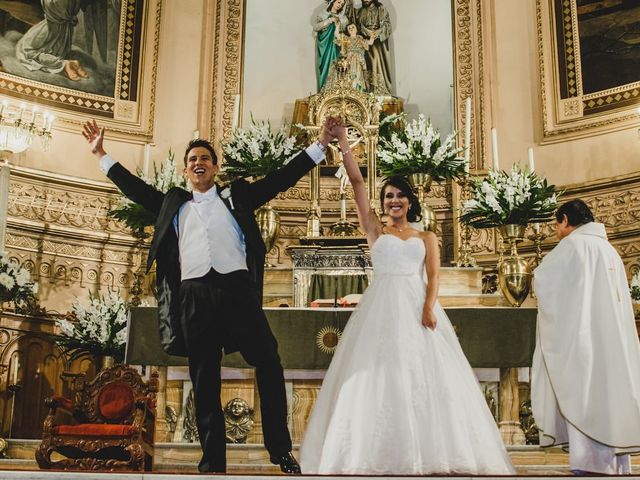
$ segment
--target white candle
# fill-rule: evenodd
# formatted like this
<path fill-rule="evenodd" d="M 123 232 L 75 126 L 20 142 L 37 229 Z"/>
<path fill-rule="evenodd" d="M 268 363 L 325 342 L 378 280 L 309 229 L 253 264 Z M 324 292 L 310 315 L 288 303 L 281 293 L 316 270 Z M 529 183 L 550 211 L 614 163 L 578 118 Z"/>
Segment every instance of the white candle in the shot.
<path fill-rule="evenodd" d="M 54 121 L 55 117 L 54 115 L 50 114 L 48 118 L 47 125 L 46 123 L 45 130 L 46 132 L 50 132 L 52 128 L 52 125 Z"/>
<path fill-rule="evenodd" d="M 196 130 L 193 131 L 193 134 L 192 139 L 195 140 L 200 138 L 200 131 L 196 129 Z"/>
<path fill-rule="evenodd" d="M 21 103 L 20 105 L 20 109 L 18 115 L 18 120 L 21 120 L 26 108 L 26 107 L 24 103 Z"/>
<path fill-rule="evenodd" d="M 342 193 L 340 199 L 341 221 L 342 220 L 346 220 L 346 198 L 344 193 Z"/>
<path fill-rule="evenodd" d="M 35 105 L 32 111 L 32 115 L 31 118 L 30 123 L 35 123 L 36 117 L 38 111 L 38 107 L 36 106 Z"/>
<path fill-rule="evenodd" d="M 464 154 L 465 162 L 465 170 L 468 174 L 470 166 L 470 152 L 471 130 L 471 97 L 466 97 L 465 114 L 465 136 L 464 140 L 465 156 Z"/>
<path fill-rule="evenodd" d="M 15 357 L 13 361 L 12 368 L 11 376 L 9 382 L 9 383 L 13 385 L 17 385 L 18 383 L 18 376 L 19 362 L 17 357 Z"/>
<path fill-rule="evenodd" d="M 498 171 L 500 170 L 498 150 L 497 137 L 497 132 L 496 128 L 492 128 L 491 132 L 492 136 L 492 146 L 493 164 L 494 170 Z"/>
<path fill-rule="evenodd" d="M 533 149 L 534 148 L 530 147 L 528 149 L 528 157 L 529 169 L 530 173 L 531 173 L 535 172 L 534 155 Z"/>
<path fill-rule="evenodd" d="M 145 143 L 144 147 L 143 156 L 143 173 L 145 177 L 148 176 L 149 169 L 150 151 L 150 145 L 149 143 Z"/>
<path fill-rule="evenodd" d="M 235 97 L 234 102 L 234 106 L 232 124 L 232 128 L 234 129 L 238 128 L 239 123 L 240 111 L 240 94 L 236 94 Z"/>
<path fill-rule="evenodd" d="M 539 223 L 535 223 L 533 224 L 534 232 L 537 234 L 541 233 L 540 232 L 540 225 Z"/>
<path fill-rule="evenodd" d="M 8 105 L 8 102 L 5 100 L 3 100 L 0 105 L 0 116 L 2 115 L 5 109 Z"/>

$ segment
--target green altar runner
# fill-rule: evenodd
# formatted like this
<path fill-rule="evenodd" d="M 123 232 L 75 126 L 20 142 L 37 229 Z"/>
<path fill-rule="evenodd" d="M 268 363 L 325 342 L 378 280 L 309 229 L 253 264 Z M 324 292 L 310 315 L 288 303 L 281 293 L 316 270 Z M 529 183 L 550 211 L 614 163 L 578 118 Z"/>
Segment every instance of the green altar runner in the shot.
<path fill-rule="evenodd" d="M 531 366 L 535 342 L 536 308 L 447 308 L 446 311 L 455 329 L 465 354 L 473 368 L 510 368 Z M 284 369 L 324 370 L 328 368 L 337 341 L 347 322 L 352 310 L 343 308 L 331 309 L 305 308 L 266 308 L 265 313 L 279 345 L 279 351 Z M 125 362 L 136 365 L 187 366 L 186 358 L 167 355 L 162 349 L 159 340 L 157 311 L 156 307 L 138 307 L 131 309 L 128 325 L 128 338 Z M 234 368 L 250 368 L 237 352 L 224 358 L 222 366 Z"/>

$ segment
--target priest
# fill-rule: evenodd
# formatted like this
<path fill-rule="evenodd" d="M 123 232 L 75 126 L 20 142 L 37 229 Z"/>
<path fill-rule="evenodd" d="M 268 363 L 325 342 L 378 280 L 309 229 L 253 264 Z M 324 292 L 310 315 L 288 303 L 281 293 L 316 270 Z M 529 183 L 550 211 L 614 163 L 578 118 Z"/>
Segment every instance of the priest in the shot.
<path fill-rule="evenodd" d="M 569 444 L 570 469 L 576 474 L 630 474 L 629 452 L 640 452 L 640 348 L 624 266 L 620 257 L 608 241 L 604 225 L 596 222 L 588 206 L 582 200 L 573 200 L 561 206 L 556 213 L 558 244 L 545 258 L 534 273 L 534 287 L 538 300 L 538 323 L 537 343 L 533 361 L 531 391 L 533 413 L 540 432 L 540 446 Z"/>

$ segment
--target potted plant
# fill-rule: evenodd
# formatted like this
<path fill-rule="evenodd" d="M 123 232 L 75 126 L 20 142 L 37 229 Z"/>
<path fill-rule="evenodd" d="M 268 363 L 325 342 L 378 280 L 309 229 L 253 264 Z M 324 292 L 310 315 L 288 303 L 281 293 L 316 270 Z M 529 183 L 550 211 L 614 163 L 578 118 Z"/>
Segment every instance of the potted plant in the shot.
<path fill-rule="evenodd" d="M 108 216 L 124 222 L 132 231 L 136 237 L 141 238 L 145 237 L 144 231 L 146 227 L 154 226 L 156 221 L 156 216 L 139 205 L 133 202 L 123 195 L 120 195 L 119 201 L 117 206 L 108 212 Z M 183 176 L 179 175 L 175 160 L 175 156 L 172 150 L 169 150 L 168 156 L 158 169 L 154 162 L 152 176 L 148 177 L 138 168 L 137 175 L 147 183 L 163 193 L 176 186 L 188 189 L 189 186 Z"/>
<path fill-rule="evenodd" d="M 72 360 L 83 356 L 94 356 L 102 359 L 102 368 L 107 368 L 113 365 L 114 361 L 119 363 L 123 361 L 127 336 L 127 326 L 128 306 L 120 296 L 113 293 L 105 295 L 98 295 L 89 294 L 89 302 L 86 306 L 77 300 L 73 303 L 71 315 L 71 319 L 56 319 L 56 323 L 61 333 L 55 337 L 55 341 L 65 352 L 70 354 Z"/>
<path fill-rule="evenodd" d="M 455 132 L 447 136 L 443 141 L 439 132 L 424 115 L 420 114 L 418 118 L 408 122 L 405 114 L 387 116 L 380 122 L 380 137 L 377 150 L 378 166 L 379 170 L 384 177 L 399 176 L 406 177 L 412 186 L 417 192 L 422 209 L 422 223 L 427 230 L 435 230 L 435 214 L 425 201 L 425 197 L 434 181 L 439 183 L 445 180 L 461 178 L 467 176 L 467 162 L 459 155 L 464 149 L 455 145 Z"/>
<path fill-rule="evenodd" d="M 272 129 L 269 122 L 256 122 L 252 117 L 252 122 L 248 127 L 234 130 L 230 139 L 222 143 L 222 147 L 224 154 L 224 175 L 231 179 L 251 177 L 255 179 L 263 177 L 287 164 L 294 157 L 297 152 L 296 138 L 287 134 L 287 128 L 284 124 L 279 130 Z M 268 203 L 256 210 L 256 218 L 267 252 L 271 250 L 278 236 L 280 227 L 280 216 Z M 267 262 L 264 266 L 270 266 Z"/>
<path fill-rule="evenodd" d="M 487 177 L 471 183 L 472 198 L 463 204 L 460 220 L 473 228 L 486 228 L 497 227 L 503 239 L 507 240 L 510 246 L 510 254 L 505 258 L 498 261 L 498 278 L 502 292 L 512 305 L 520 306 L 530 291 L 532 273 L 529 264 L 517 253 L 517 243 L 523 239 L 527 223 L 537 223 L 550 221 L 557 207 L 557 199 L 560 194 L 556 190 L 554 185 L 549 185 L 545 179 L 539 176 L 535 172 L 523 171 L 518 165 L 514 165 L 510 172 L 500 171 L 490 171 Z"/>
<path fill-rule="evenodd" d="M 640 320 L 640 271 L 638 269 L 632 277 L 630 284 L 630 292 L 634 309 L 635 318 Z"/>
<path fill-rule="evenodd" d="M 0 304 L 9 301 L 13 302 L 17 313 L 22 313 L 29 312 L 35 309 L 37 305 L 36 295 L 38 290 L 38 284 L 31 281 L 30 275 L 29 271 L 16 263 L 9 260 L 6 252 L 0 252 Z"/>

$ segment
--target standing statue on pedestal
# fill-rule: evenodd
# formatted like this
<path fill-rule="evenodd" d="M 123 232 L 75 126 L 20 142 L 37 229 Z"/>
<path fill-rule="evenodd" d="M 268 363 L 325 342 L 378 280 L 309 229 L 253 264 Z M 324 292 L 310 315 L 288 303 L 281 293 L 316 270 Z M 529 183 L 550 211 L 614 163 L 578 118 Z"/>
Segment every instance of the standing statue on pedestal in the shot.
<path fill-rule="evenodd" d="M 352 8 L 351 0 L 331 0 L 328 5 L 325 11 L 321 12 L 315 20 L 313 27 L 316 37 L 316 68 L 318 92 L 321 91 L 327 80 L 331 67 L 335 61 L 340 55 L 340 50 L 335 41 L 336 35 L 342 32 L 349 22 L 346 13 L 348 4 Z"/>
<path fill-rule="evenodd" d="M 389 40 L 392 30 L 389 13 L 379 0 L 362 0 L 362 7 L 357 12 L 357 20 L 361 31 L 365 39 L 372 42 L 367 55 L 367 65 L 370 76 L 369 92 L 380 95 L 391 95 L 393 88 L 391 76 L 391 56 L 389 48 Z"/>
<path fill-rule="evenodd" d="M 358 34 L 358 30 L 355 23 L 350 23 L 347 27 L 347 34 L 340 33 L 336 35 L 336 43 L 340 46 L 341 56 L 346 59 L 347 69 L 347 76 L 353 89 L 359 91 L 365 92 L 370 91 L 367 80 L 369 76 L 367 73 L 366 53 L 369 49 L 375 39 L 375 36 L 368 41 Z M 325 87 L 330 87 L 337 79 L 334 62 L 331 68 Z"/>

